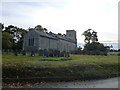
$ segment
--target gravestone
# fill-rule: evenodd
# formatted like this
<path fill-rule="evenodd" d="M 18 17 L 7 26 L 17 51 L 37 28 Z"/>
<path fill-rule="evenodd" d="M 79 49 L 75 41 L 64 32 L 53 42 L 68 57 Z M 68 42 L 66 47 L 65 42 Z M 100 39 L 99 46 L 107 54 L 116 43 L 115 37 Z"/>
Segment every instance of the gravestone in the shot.
<path fill-rule="evenodd" d="M 43 52 L 44 57 L 48 57 L 48 53 L 47 49 L 44 49 Z"/>
<path fill-rule="evenodd" d="M 22 53 L 23 56 L 27 55 L 26 54 L 25 50 L 23 50 Z"/>
<path fill-rule="evenodd" d="M 69 52 L 66 52 L 65 55 L 65 57 L 70 57 Z"/>
<path fill-rule="evenodd" d="M 54 56 L 53 49 L 49 49 L 49 56 L 52 57 Z"/>
<path fill-rule="evenodd" d="M 43 56 L 43 50 L 41 48 L 38 52 L 39 56 Z"/>
<path fill-rule="evenodd" d="M 31 56 L 34 57 L 35 56 L 35 52 L 33 51 L 31 51 Z"/>
<path fill-rule="evenodd" d="M 60 55 L 60 51 L 58 50 L 54 50 L 54 56 L 59 57 Z"/>
<path fill-rule="evenodd" d="M 60 53 L 60 57 L 64 57 L 65 55 L 65 51 L 64 51 Z"/>
<path fill-rule="evenodd" d="M 10 51 L 8 48 L 6 52 L 8 55 Z"/>
<path fill-rule="evenodd" d="M 18 56 L 18 54 L 17 50 L 15 50 L 14 55 L 17 56 Z"/>

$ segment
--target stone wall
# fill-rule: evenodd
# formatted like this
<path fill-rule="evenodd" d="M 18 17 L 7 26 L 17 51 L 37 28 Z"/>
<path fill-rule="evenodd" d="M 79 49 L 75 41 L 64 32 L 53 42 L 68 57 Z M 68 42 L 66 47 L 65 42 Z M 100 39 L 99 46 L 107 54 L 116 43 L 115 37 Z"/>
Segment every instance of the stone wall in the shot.
<path fill-rule="evenodd" d="M 39 34 L 35 32 L 32 30 L 30 31 L 28 31 L 30 32 L 26 34 L 24 38 L 23 45 L 23 50 L 30 51 L 37 51 L 39 47 Z M 34 38 L 34 45 L 33 46 L 29 46 L 29 39 L 31 39 Z"/>
<path fill-rule="evenodd" d="M 43 49 L 41 50 L 48 49 L 46 50 L 53 49 L 58 49 L 57 45 L 58 47 L 58 40 L 45 37 L 39 36 L 39 49 Z"/>
<path fill-rule="evenodd" d="M 67 51 L 65 52 L 70 52 L 76 49 L 77 47 L 76 43 L 71 42 L 66 40 L 64 40 L 57 38 L 56 39 L 43 36 L 42 36 L 37 32 L 34 30 L 29 31 L 26 35 L 25 34 L 23 45 L 23 50 L 30 51 L 37 51 L 41 49 L 44 50 L 45 49 L 50 50 L 48 49 L 59 50 L 60 52 Z M 29 39 L 31 39 L 34 38 L 34 45 L 32 46 L 29 45 Z"/>

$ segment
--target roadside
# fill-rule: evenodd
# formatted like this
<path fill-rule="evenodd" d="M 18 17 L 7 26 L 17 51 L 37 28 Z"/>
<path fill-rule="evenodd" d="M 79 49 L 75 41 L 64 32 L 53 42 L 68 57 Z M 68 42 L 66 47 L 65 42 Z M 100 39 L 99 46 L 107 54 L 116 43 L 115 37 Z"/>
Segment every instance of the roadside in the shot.
<path fill-rule="evenodd" d="M 6 84 L 5 83 L 4 88 L 118 88 L 118 77 L 116 77 L 114 78 L 103 79 L 97 80 L 92 80 L 88 81 L 90 80 L 82 81 L 77 80 L 73 81 L 69 81 L 65 82 L 66 81 L 58 82 L 39 82 L 33 83 L 35 82 L 31 83 L 26 82 L 28 83 L 15 83 L 11 84 L 13 83 Z"/>
<path fill-rule="evenodd" d="M 21 55 L 15 56 L 11 53 L 12 54 L 3 54 L 3 58 L 2 56 L 3 62 L 2 67 L 3 83 L 4 81 L 3 87 L 8 85 L 17 84 L 29 83 L 34 83 L 39 82 L 37 83 L 43 82 L 47 82 L 51 81 L 53 82 L 57 81 L 57 82 L 61 81 L 65 81 L 84 80 L 89 80 L 106 78 L 117 77 L 118 75 L 118 68 L 120 64 L 118 62 L 118 56 L 104 56 L 86 55 L 70 55 L 70 59 L 68 60 L 65 58 L 60 58 L 62 57 L 56 58 L 58 57 L 51 58 L 50 56 L 50 62 L 48 57 L 47 60 L 48 61 L 41 60 L 42 58 L 38 56 L 33 57 L 27 56 L 29 55 L 23 56 Z"/>

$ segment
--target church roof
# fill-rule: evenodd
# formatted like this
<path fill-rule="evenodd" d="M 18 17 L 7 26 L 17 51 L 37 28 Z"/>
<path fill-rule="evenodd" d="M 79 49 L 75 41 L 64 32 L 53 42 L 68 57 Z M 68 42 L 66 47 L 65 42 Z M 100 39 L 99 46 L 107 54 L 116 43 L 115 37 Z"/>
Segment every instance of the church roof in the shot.
<path fill-rule="evenodd" d="M 41 31 L 35 30 L 40 36 L 46 37 L 54 39 L 58 39 L 46 33 Z"/>
<path fill-rule="evenodd" d="M 65 40 L 71 42 L 76 43 L 76 42 L 69 38 L 65 36 L 56 34 L 51 32 L 50 33 L 46 32 L 39 31 L 37 30 L 33 30 L 36 32 L 41 36 L 49 38 L 59 40 L 57 39 Z"/>

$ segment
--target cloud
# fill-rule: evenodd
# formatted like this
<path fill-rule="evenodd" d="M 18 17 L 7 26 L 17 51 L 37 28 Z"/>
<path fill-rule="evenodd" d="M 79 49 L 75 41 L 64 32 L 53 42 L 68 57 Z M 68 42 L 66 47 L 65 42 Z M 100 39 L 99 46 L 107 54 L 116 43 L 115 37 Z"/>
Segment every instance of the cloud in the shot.
<path fill-rule="evenodd" d="M 90 28 L 98 32 L 98 38 L 100 41 L 107 40 L 117 40 L 118 38 L 118 21 L 117 23 L 118 18 L 117 5 L 118 0 L 114 1 L 116 0 L 27 0 L 25 1 L 21 0 L 15 1 L 17 0 L 8 0 L 6 1 L 2 1 L 2 20 L 6 25 L 10 24 L 14 24 L 16 25 L 27 29 L 29 27 L 33 27 L 39 24 L 46 28 L 50 31 L 57 33 L 59 32 L 61 33 L 65 33 L 65 30 L 71 29 L 75 29 L 77 32 L 77 36 L 78 42 L 83 42 L 85 37 L 80 35 L 86 30 Z"/>

